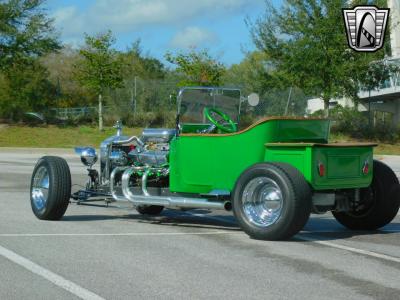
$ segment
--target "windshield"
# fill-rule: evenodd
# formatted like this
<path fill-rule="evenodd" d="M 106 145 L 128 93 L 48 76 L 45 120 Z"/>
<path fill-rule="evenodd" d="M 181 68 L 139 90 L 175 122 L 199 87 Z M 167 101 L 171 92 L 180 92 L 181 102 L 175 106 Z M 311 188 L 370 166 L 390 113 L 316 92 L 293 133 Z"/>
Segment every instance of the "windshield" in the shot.
<path fill-rule="evenodd" d="M 178 104 L 178 113 L 180 116 L 180 123 L 205 124 L 211 123 L 204 115 L 204 108 L 208 107 L 217 109 L 228 115 L 235 123 L 239 123 L 241 92 L 237 89 L 218 88 L 192 87 L 180 89 Z"/>

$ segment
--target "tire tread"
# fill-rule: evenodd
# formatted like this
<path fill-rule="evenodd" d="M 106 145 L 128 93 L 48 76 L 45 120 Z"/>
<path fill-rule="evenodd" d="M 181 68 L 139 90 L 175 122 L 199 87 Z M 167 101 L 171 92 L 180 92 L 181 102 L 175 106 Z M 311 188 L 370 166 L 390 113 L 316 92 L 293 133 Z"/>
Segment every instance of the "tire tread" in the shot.
<path fill-rule="evenodd" d="M 381 193 L 376 201 L 377 201 L 376 205 L 369 213 L 364 216 L 357 217 L 345 212 L 338 212 L 332 211 L 333 215 L 339 223 L 351 230 L 376 230 L 390 223 L 396 216 L 399 210 L 400 202 L 400 190 L 399 181 L 396 175 L 389 166 L 380 161 L 374 160 L 373 173 L 374 171 L 373 178 L 371 185 L 378 185 Z"/>
<path fill-rule="evenodd" d="M 40 166 L 45 165 L 48 171 L 49 177 L 49 192 L 47 202 L 48 207 L 42 212 L 36 211 L 32 203 L 32 199 L 31 198 L 32 209 L 34 213 L 39 219 L 46 220 L 58 220 L 62 218 L 66 211 L 69 203 L 71 192 L 71 176 L 69 167 L 64 158 L 53 156 L 45 156 L 40 158 L 36 165 L 32 176 L 31 185 L 32 185 L 35 172 Z"/>
<path fill-rule="evenodd" d="M 245 170 L 239 178 L 236 183 L 233 194 L 233 211 L 242 229 L 250 236 L 255 239 L 272 240 L 281 240 L 290 238 L 301 230 L 308 220 L 311 210 L 311 190 L 303 175 L 294 167 L 285 163 L 276 162 L 272 163 L 258 163 Z M 241 203 L 240 197 L 244 186 L 253 175 L 268 169 L 277 174 L 286 182 L 286 186 L 288 193 L 293 199 L 287 201 L 291 201 L 289 212 L 287 213 L 286 220 L 278 221 L 267 228 L 263 229 L 247 222 L 240 207 Z"/>

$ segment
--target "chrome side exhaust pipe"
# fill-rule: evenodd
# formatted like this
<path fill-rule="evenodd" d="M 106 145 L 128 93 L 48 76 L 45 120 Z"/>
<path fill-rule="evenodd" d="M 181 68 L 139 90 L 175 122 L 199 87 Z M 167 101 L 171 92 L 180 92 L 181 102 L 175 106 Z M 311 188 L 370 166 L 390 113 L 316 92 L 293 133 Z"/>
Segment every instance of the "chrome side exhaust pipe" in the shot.
<path fill-rule="evenodd" d="M 129 182 L 130 178 L 133 174 L 136 168 L 132 167 L 124 170 L 122 177 L 122 191 L 124 196 L 122 200 L 127 200 L 131 202 L 136 206 L 143 205 L 154 205 L 163 206 L 169 208 L 197 208 L 219 210 L 231 210 L 231 203 L 228 201 L 224 202 L 220 201 L 213 201 L 208 199 L 202 198 L 175 197 L 171 196 L 151 196 L 147 191 L 147 176 L 142 177 L 142 187 L 143 195 L 134 195 L 129 187 Z M 119 200 L 119 196 L 115 195 L 115 191 L 111 191 L 114 199 Z M 115 173 L 123 171 L 122 169 L 118 169 Z M 111 177 L 115 177 L 115 175 Z"/>
<path fill-rule="evenodd" d="M 110 176 L 110 192 L 114 200 L 119 201 L 126 201 L 127 199 L 118 195 L 115 189 L 115 177 L 117 174 L 122 172 L 129 168 L 127 167 L 115 167 Z"/>

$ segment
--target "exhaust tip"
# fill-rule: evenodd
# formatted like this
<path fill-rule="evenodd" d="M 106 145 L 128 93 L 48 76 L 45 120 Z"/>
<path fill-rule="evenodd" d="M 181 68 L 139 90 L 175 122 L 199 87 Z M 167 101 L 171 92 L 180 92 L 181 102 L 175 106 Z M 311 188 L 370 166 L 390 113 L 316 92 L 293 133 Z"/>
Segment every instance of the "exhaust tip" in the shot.
<path fill-rule="evenodd" d="M 229 201 L 228 201 L 224 203 L 224 209 L 227 211 L 231 211 L 232 209 L 232 203 Z"/>

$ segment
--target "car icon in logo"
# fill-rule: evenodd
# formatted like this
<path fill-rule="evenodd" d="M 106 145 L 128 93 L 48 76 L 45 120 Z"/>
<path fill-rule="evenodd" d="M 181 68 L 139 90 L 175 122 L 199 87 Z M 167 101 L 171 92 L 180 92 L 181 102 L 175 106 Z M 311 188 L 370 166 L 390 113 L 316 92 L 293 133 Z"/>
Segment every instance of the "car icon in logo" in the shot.
<path fill-rule="evenodd" d="M 373 52 L 382 48 L 390 9 L 380 9 L 375 6 L 357 6 L 352 9 L 343 9 L 343 14 L 349 46 L 356 51 L 363 52 Z"/>

